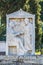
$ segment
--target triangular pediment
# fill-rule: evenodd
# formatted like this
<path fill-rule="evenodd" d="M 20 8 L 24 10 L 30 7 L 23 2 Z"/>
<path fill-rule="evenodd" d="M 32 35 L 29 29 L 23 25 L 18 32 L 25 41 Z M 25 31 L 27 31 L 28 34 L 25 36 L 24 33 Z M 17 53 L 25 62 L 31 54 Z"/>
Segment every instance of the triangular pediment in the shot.
<path fill-rule="evenodd" d="M 10 17 L 19 18 L 27 18 L 35 16 L 34 15 L 22 10 L 22 9 L 19 10 L 10 14 L 8 14 L 8 17 L 12 18 Z"/>

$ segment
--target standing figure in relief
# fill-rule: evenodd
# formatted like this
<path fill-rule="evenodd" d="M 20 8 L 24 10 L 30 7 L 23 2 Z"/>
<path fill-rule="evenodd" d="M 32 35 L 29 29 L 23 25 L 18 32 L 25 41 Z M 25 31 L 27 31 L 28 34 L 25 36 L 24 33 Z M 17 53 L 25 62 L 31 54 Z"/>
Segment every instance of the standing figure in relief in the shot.
<path fill-rule="evenodd" d="M 29 23 L 29 19 L 26 18 L 25 21 L 24 33 L 25 34 L 24 37 L 24 41 L 25 45 L 24 46 L 28 51 L 33 49 L 32 48 L 32 47 L 30 43 L 30 35 L 29 30 L 30 32 L 29 26 L 30 28 Z"/>
<path fill-rule="evenodd" d="M 14 32 L 14 22 L 12 21 L 10 21 L 9 27 L 10 25 L 10 30 L 9 30 L 12 35 Z"/>

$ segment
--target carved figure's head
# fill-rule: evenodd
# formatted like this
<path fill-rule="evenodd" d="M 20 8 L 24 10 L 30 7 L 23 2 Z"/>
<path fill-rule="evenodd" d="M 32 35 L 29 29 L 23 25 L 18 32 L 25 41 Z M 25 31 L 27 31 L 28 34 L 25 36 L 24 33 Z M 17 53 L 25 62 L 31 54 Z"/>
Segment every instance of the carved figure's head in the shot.
<path fill-rule="evenodd" d="M 28 25 L 29 21 L 28 18 L 25 18 L 25 25 Z"/>

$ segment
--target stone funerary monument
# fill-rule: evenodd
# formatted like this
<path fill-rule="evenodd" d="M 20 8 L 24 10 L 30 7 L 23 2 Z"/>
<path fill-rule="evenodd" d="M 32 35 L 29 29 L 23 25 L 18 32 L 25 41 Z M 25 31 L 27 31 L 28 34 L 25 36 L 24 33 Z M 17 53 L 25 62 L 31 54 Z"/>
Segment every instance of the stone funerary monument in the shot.
<path fill-rule="evenodd" d="M 6 41 L 6 55 L 21 55 L 30 54 L 34 54 L 35 52 L 35 15 L 29 14 L 31 13 L 26 12 L 21 9 L 13 13 L 6 15 L 6 16 L 7 21 L 6 19 L 7 23 L 6 34 L 7 32 Z"/>

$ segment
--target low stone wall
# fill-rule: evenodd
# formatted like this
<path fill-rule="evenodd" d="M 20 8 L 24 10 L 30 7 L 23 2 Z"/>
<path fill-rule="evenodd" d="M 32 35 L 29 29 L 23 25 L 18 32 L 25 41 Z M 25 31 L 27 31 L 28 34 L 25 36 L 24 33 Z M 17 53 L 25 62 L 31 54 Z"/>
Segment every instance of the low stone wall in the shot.
<path fill-rule="evenodd" d="M 6 42 L 4 41 L 0 41 L 0 55 L 5 55 L 6 49 Z"/>
<path fill-rule="evenodd" d="M 18 64 L 16 63 L 20 63 L 23 64 L 21 63 L 30 64 L 42 64 L 43 65 L 43 55 L 37 56 L 31 55 L 33 56 L 29 55 L 30 56 L 0 56 L 0 63 L 7 64 L 8 63 L 12 63 L 10 64 L 14 63 Z"/>

